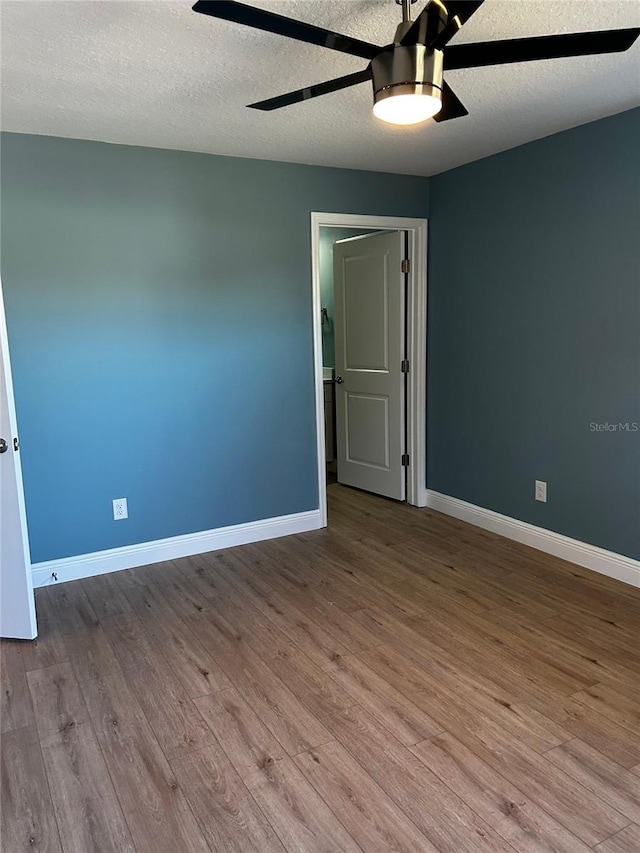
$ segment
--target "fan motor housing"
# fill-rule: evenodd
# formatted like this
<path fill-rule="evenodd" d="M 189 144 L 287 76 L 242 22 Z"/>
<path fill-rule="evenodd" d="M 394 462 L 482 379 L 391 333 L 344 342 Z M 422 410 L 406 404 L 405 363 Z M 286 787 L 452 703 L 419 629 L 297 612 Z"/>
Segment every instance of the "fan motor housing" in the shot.
<path fill-rule="evenodd" d="M 404 94 L 421 94 L 433 96 L 441 99 L 443 75 L 443 52 L 439 50 L 429 50 L 423 45 L 416 44 L 407 46 L 393 45 L 382 51 L 371 62 L 374 97 L 376 101 L 392 96 Z"/>

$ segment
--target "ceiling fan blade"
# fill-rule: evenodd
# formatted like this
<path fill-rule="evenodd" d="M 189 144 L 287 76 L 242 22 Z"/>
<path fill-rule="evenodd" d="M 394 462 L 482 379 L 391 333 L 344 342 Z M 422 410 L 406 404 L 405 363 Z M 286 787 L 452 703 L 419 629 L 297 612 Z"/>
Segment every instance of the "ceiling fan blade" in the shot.
<path fill-rule="evenodd" d="M 263 101 L 248 105 L 251 108 L 266 111 L 270 111 L 296 103 L 353 86 L 371 79 L 371 71 L 368 67 L 362 71 L 308 87 Z"/>
<path fill-rule="evenodd" d="M 200 0 L 192 7 L 193 11 L 304 42 L 317 45 L 364 58 L 370 60 L 380 52 L 380 47 L 349 36 L 343 35 L 306 23 L 230 0 Z"/>
<path fill-rule="evenodd" d="M 442 49 L 469 19 L 482 5 L 484 0 L 454 0 L 446 4 L 448 15 L 448 22 L 444 29 L 437 36 L 430 46 L 434 49 Z"/>
<path fill-rule="evenodd" d="M 626 51 L 640 35 L 640 27 L 626 29 L 555 35 L 468 44 L 454 45 L 444 49 L 444 65 L 446 70 L 450 70 L 530 61 L 555 58 L 607 53 Z"/>
<path fill-rule="evenodd" d="M 445 81 L 442 88 L 442 108 L 434 117 L 435 122 L 441 122 L 468 115 L 468 111 Z"/>

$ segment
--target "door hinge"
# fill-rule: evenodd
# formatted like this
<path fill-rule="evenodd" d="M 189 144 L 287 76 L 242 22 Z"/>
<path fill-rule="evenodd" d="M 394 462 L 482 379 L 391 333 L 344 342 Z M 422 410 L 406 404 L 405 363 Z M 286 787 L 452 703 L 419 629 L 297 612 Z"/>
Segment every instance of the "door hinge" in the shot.
<path fill-rule="evenodd" d="M 402 455 L 402 466 L 406 467 L 409 466 L 410 461 L 409 454 L 406 453 Z"/>
<path fill-rule="evenodd" d="M 404 259 L 401 263 L 401 272 L 404 273 L 410 273 L 411 269 L 411 264 L 410 259 Z"/>
<path fill-rule="evenodd" d="M 406 374 L 409 373 L 410 365 L 409 360 L 407 359 L 403 359 L 401 363 L 401 372 Z"/>

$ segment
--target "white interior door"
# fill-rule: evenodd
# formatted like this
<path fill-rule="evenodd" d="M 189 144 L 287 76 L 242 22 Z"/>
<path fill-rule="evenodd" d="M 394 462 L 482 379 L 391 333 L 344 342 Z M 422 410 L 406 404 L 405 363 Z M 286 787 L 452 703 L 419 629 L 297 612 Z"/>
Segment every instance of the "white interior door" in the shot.
<path fill-rule="evenodd" d="M 0 285 L 0 452 L 0 528 L 0 636 L 5 638 L 32 639 L 37 635 L 36 619 L 24 506 L 21 469 L 17 441 L 17 433 L 2 292 Z"/>
<path fill-rule="evenodd" d="M 405 350 L 405 292 L 403 266 L 405 232 L 394 231 L 345 240 L 334 244 L 334 300 L 337 445 L 338 449 L 337 478 L 339 482 L 399 500 L 405 500 L 405 470 L 402 457 L 405 451 L 405 385 L 402 366 Z"/>

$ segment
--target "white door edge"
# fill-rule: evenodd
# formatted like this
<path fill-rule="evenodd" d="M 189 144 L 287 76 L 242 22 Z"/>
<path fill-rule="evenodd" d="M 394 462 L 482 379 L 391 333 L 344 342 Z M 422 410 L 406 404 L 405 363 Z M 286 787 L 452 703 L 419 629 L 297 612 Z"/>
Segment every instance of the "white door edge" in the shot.
<path fill-rule="evenodd" d="M 31 568 L 31 562 L 27 526 L 22 472 L 19 452 L 13 451 L 12 444 L 14 437 L 18 437 L 17 421 L 13 389 L 7 329 L 4 305 L 2 282 L 0 277 L 0 345 L 6 390 L 8 410 L 8 417 L 11 435 L 5 437 L 10 446 L 7 456 L 3 463 L 14 465 L 17 492 L 18 512 L 20 523 L 24 560 L 25 582 L 24 593 L 27 597 L 25 604 L 27 609 L 26 618 L 20 617 L 20 632 L 16 639 L 34 639 L 37 635 L 37 627 Z"/>
<path fill-rule="evenodd" d="M 426 477 L 426 357 L 427 319 L 427 245 L 428 219 L 317 212 L 311 212 L 312 295 L 312 319 L 315 389 L 318 478 L 318 495 L 321 526 L 327 525 L 326 469 L 324 427 L 324 407 L 320 277 L 320 228 L 335 227 L 407 231 L 412 269 L 409 274 L 408 301 L 408 334 L 407 349 L 410 362 L 407 407 L 407 437 L 410 462 L 407 473 L 407 503 L 423 508 L 427 502 Z"/>

